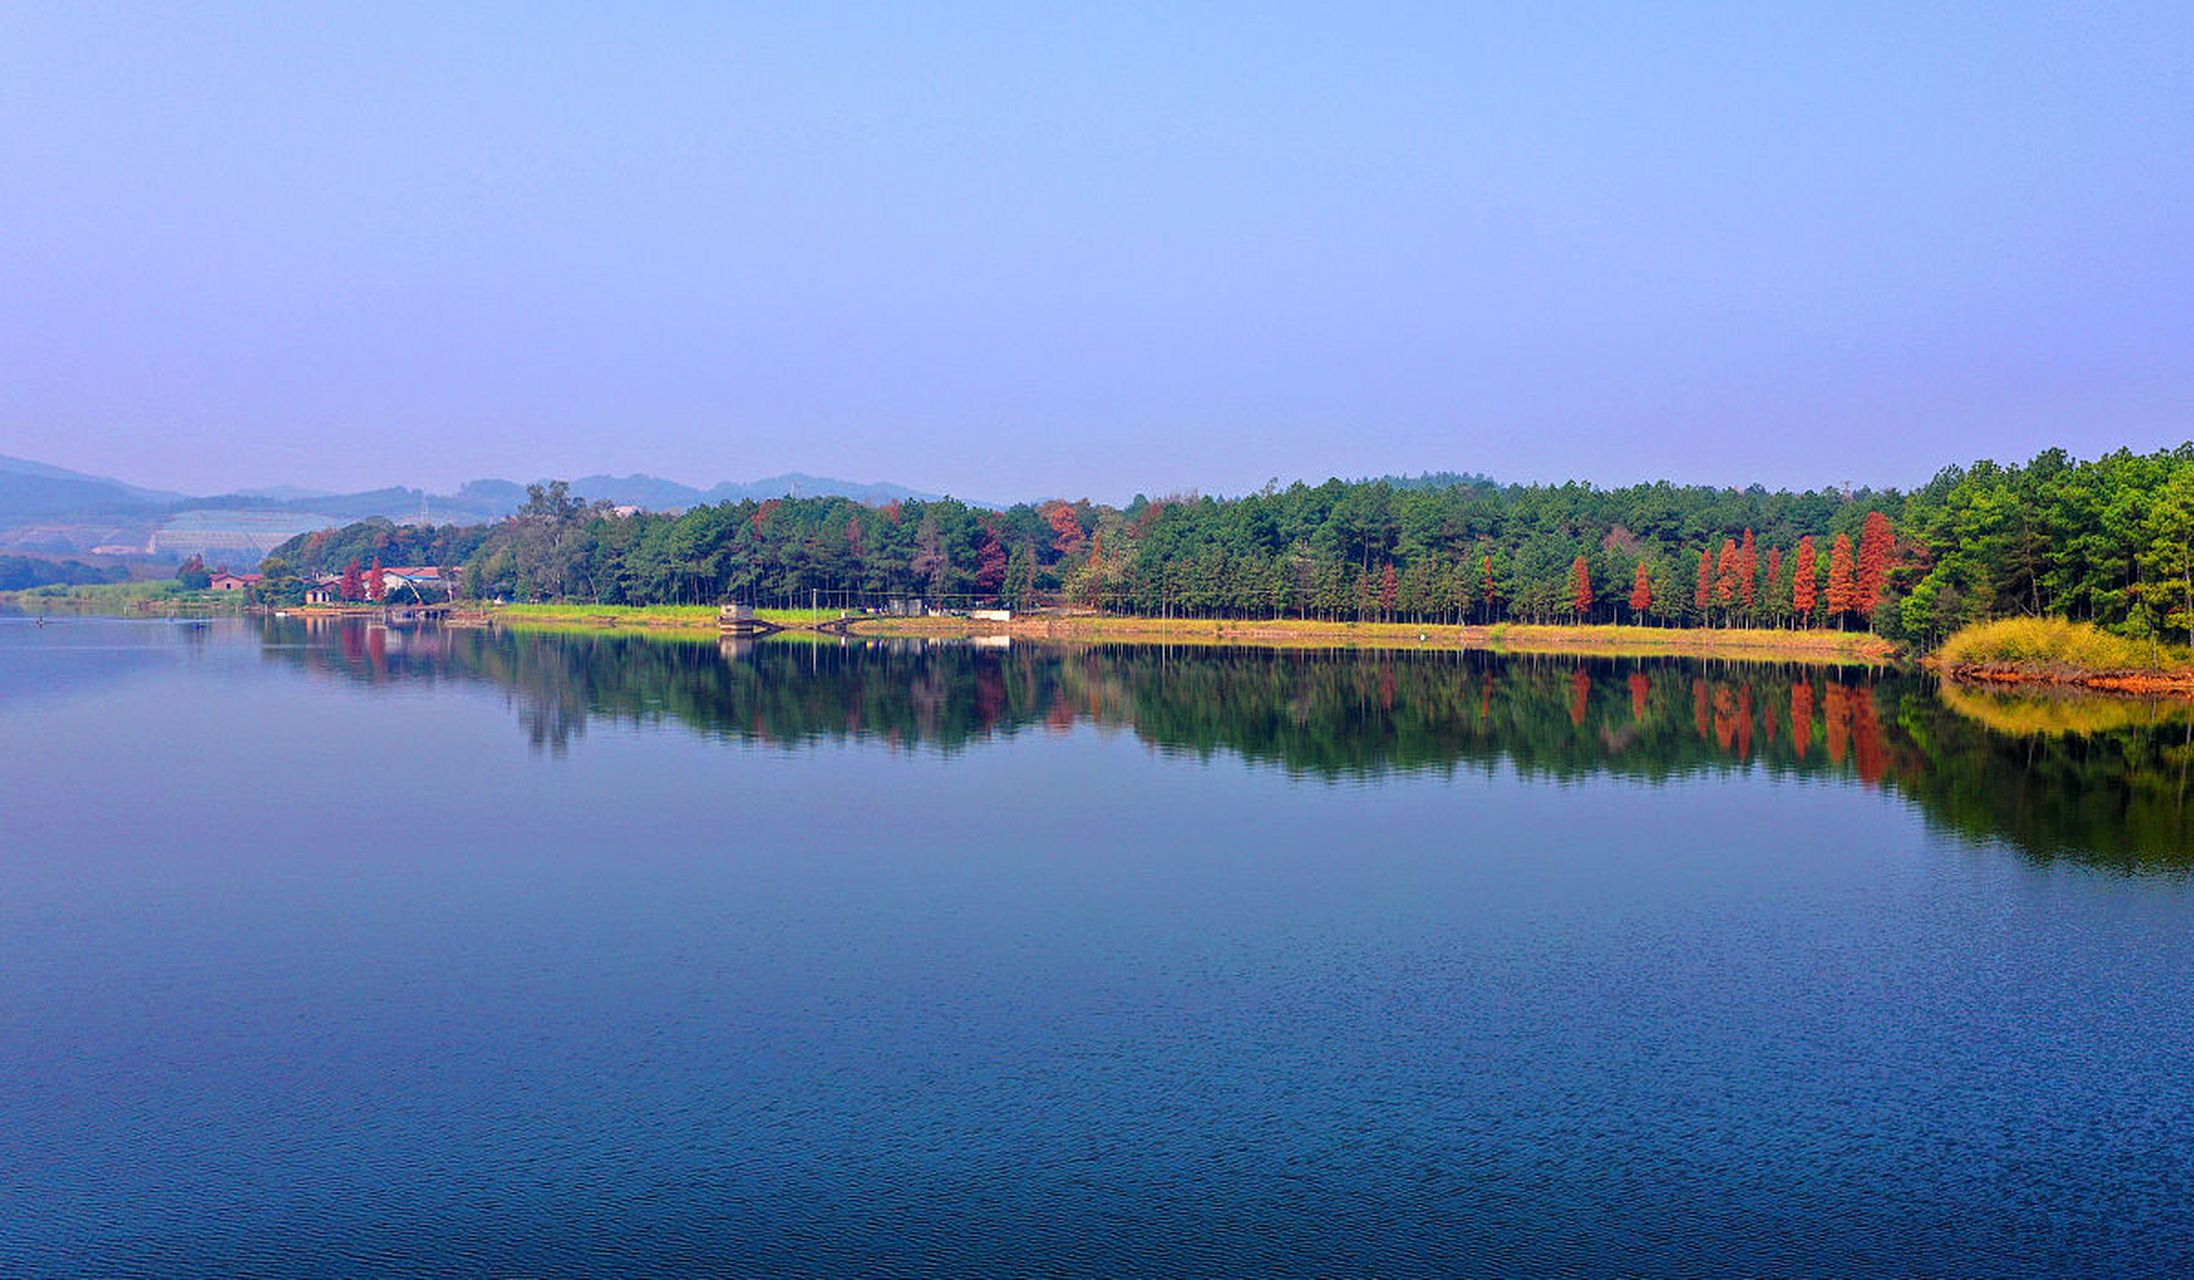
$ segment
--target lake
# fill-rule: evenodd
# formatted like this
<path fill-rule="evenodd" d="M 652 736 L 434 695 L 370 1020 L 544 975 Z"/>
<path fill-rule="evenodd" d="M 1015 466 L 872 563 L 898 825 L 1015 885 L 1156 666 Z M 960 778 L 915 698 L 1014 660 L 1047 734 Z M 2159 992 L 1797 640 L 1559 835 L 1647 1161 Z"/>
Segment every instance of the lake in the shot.
<path fill-rule="evenodd" d="M 1892 671 L 1483 655 L 709 640 L 230 621 L 8 620 L 0 620 L 0 1266 L 5 1276 L 1250 1275 L 2189 1275 L 2194 1268 L 2194 831 L 2187 806 L 2194 719 L 2166 705 L 1993 698 Z"/>

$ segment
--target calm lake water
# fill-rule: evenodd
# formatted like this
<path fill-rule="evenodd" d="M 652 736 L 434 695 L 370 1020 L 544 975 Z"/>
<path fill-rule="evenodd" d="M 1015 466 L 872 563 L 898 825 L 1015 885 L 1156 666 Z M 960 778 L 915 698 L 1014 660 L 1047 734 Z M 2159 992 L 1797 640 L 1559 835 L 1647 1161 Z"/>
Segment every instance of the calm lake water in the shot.
<path fill-rule="evenodd" d="M 1454 655 L 704 642 L 220 621 L 0 624 L 0 1276 L 1234 1275 L 2194 1275 L 2194 863 L 2188 719 L 2166 709 L 1961 696 L 1894 672 Z"/>

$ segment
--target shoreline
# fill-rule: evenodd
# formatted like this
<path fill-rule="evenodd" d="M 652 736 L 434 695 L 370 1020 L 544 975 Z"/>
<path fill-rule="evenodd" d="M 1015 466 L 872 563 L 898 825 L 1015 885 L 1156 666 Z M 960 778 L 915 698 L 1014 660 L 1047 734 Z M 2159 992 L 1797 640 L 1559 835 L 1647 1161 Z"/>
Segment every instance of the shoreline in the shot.
<path fill-rule="evenodd" d="M 1476 625 L 1278 620 L 1166 619 L 1140 617 L 1027 615 L 1003 622 L 981 622 L 961 617 L 898 618 L 878 615 L 856 618 L 850 634 L 880 638 L 965 638 L 1003 636 L 1027 640 L 1348 649 L 1462 649 L 1500 653 L 1619 657 L 1680 657 L 1851 665 L 1890 665 L 1899 659 L 1895 644 L 1867 633 L 1799 632 L 1770 629 L 1730 629 L 1510 624 Z"/>
<path fill-rule="evenodd" d="M 2174 672 L 2131 669 L 2096 670 L 2014 663 L 1946 663 L 1930 659 L 1923 664 L 1947 680 L 1962 686 L 2006 692 L 2062 690 L 2140 698 L 2168 697 L 2194 699 L 2194 671 Z"/>

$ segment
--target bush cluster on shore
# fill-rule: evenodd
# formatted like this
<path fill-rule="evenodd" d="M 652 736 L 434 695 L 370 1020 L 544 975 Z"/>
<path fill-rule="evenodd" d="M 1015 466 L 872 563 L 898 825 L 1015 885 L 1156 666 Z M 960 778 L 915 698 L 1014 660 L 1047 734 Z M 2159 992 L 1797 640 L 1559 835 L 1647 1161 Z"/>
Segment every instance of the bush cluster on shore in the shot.
<path fill-rule="evenodd" d="M 1934 657 L 1951 667 L 2004 665 L 2040 670 L 2105 672 L 2120 671 L 2175 673 L 2194 671 L 2194 655 L 2183 648 L 2149 639 L 2135 639 L 2114 634 L 2088 623 L 2052 618 L 2009 618 L 1966 626 L 1946 640 Z"/>

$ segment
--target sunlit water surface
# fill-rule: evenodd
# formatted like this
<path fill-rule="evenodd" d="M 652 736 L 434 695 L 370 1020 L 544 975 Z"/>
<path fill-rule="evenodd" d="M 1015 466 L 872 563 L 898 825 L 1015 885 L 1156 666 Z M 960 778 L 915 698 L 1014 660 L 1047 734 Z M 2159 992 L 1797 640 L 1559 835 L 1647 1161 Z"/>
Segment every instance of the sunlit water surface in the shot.
<path fill-rule="evenodd" d="M 0 621 L 0 1273 L 8 1276 L 1243 1275 L 2189 1275 L 2194 1260 L 2194 961 L 2185 719 L 2169 709 L 1962 700 L 1895 673 L 1474 657 L 701 642 L 303 625 Z"/>

